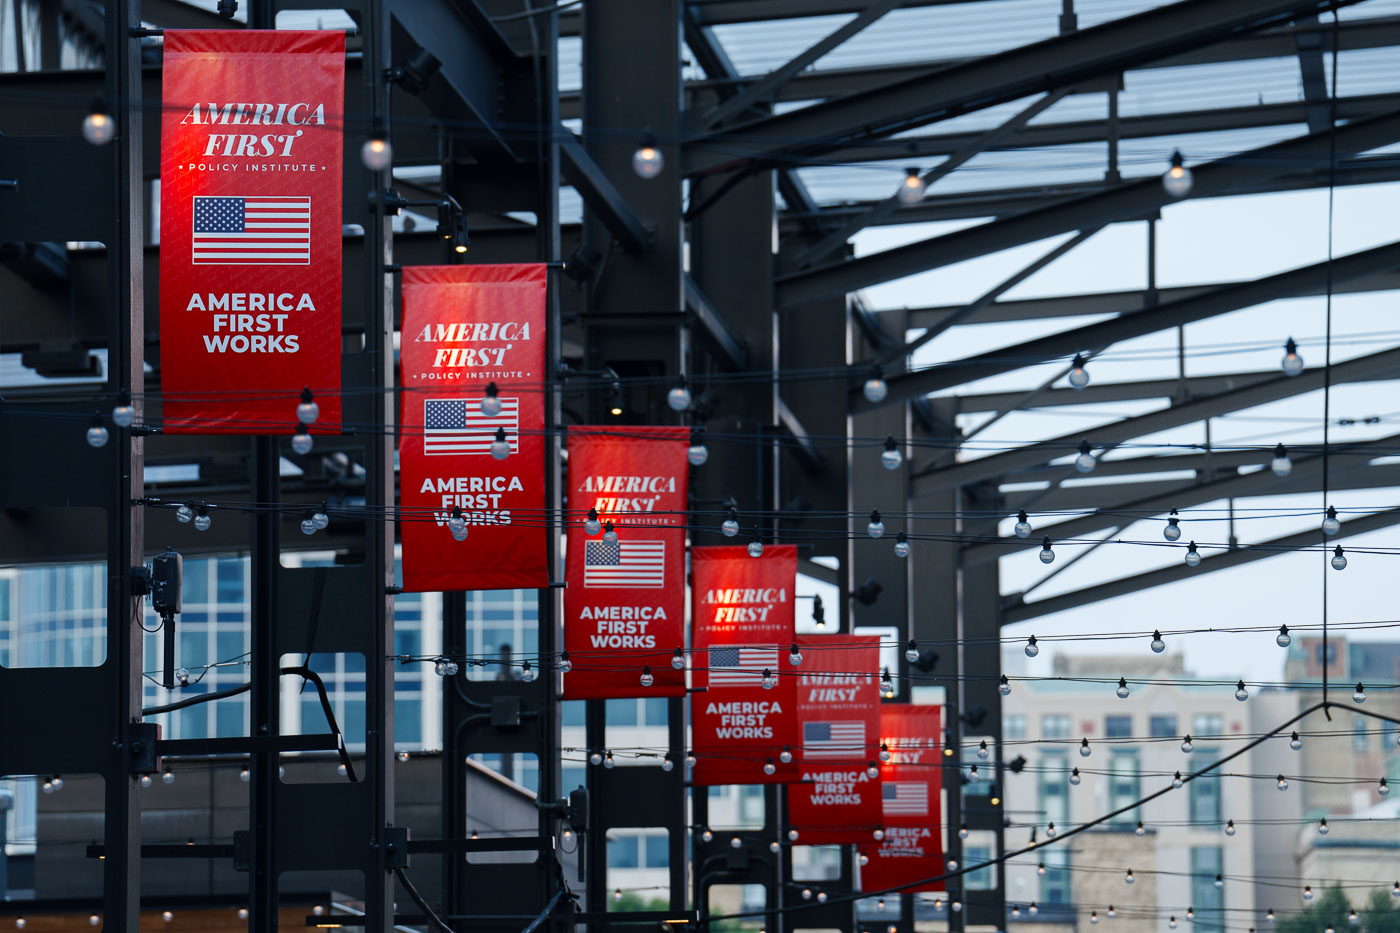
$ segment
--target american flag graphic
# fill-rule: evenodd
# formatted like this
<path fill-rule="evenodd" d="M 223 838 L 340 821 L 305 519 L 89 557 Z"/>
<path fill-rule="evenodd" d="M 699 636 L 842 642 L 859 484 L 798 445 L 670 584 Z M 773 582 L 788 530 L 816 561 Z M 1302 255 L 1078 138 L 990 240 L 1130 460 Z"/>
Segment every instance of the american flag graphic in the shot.
<path fill-rule="evenodd" d="M 861 721 L 815 721 L 803 723 L 803 758 L 855 758 L 861 755 L 865 745 L 865 723 Z"/>
<path fill-rule="evenodd" d="M 584 586 L 588 588 L 619 588 L 623 587 L 658 588 L 664 587 L 665 541 L 622 541 L 617 542 L 589 541 L 585 543 Z"/>
<path fill-rule="evenodd" d="M 225 197 L 193 196 L 193 264 L 235 264 L 310 264 L 310 197 Z"/>
<path fill-rule="evenodd" d="M 924 816 L 928 815 L 928 784 L 921 781 L 905 782 L 901 781 L 897 782 L 885 781 L 882 785 L 882 813 L 887 816 L 893 815 Z"/>
<path fill-rule="evenodd" d="M 480 399 L 429 399 L 424 401 L 424 451 L 425 455 L 487 454 L 498 429 L 504 429 L 512 454 L 518 452 L 519 399 L 500 397 L 501 409 L 498 415 L 488 416 L 480 411 Z"/>
<path fill-rule="evenodd" d="M 716 645 L 709 648 L 708 657 L 708 683 L 710 687 L 751 687 L 760 685 L 763 670 L 767 669 L 776 676 L 778 669 L 778 646 L 742 646 Z"/>

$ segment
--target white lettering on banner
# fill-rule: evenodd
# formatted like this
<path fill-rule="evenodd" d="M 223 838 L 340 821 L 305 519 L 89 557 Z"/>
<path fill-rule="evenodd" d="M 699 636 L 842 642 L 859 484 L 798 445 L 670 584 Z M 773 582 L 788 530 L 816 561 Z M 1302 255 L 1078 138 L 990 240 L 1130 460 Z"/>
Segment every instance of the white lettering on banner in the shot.
<path fill-rule="evenodd" d="M 664 476 L 633 476 L 629 475 L 607 476 L 591 476 L 587 476 L 578 490 L 584 492 L 615 493 L 672 493 L 676 491 L 675 478 Z"/>
<path fill-rule="evenodd" d="M 240 334 L 230 335 L 226 334 L 212 335 L 202 335 L 208 353 L 295 353 L 299 351 L 298 335 L 293 334 L 251 335 Z"/>
<path fill-rule="evenodd" d="M 524 491 L 519 476 L 474 476 L 472 477 L 425 477 L 419 493 L 467 493 Z"/>
<path fill-rule="evenodd" d="M 708 589 L 700 602 L 711 604 L 732 604 L 785 603 L 787 599 L 786 588 L 736 588 L 732 589 Z"/>
<path fill-rule="evenodd" d="M 325 125 L 324 104 L 294 103 L 209 103 L 203 104 L 195 103 L 181 121 L 182 125 L 238 124 L 259 125 Z"/>
<path fill-rule="evenodd" d="M 186 310 L 243 312 L 278 311 L 288 312 L 308 310 L 315 311 L 316 307 L 309 294 L 305 293 L 296 296 L 292 293 L 208 293 L 204 296 L 193 292 L 188 301 Z"/>
<path fill-rule="evenodd" d="M 529 323 L 506 322 L 463 322 L 426 324 L 414 342 L 445 343 L 491 343 L 505 341 L 527 341 L 531 339 Z"/>
<path fill-rule="evenodd" d="M 599 606 L 591 607 L 585 606 L 580 615 L 580 619 L 637 620 L 657 621 L 669 618 L 663 607 L 655 606 L 640 606 L 636 607 L 620 606 Z"/>

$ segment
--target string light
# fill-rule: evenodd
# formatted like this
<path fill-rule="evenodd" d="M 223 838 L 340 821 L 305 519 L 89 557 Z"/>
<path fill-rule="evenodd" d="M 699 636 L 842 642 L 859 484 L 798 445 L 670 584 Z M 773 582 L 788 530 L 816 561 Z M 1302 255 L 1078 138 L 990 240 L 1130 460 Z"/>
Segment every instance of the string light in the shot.
<path fill-rule="evenodd" d="M 1049 564 L 1053 562 L 1055 557 L 1051 544 L 1051 539 L 1047 536 L 1043 538 L 1041 551 L 1039 553 L 1039 560 L 1044 564 Z"/>
<path fill-rule="evenodd" d="M 1342 545 L 1337 545 L 1334 550 L 1330 563 L 1333 569 L 1339 571 L 1344 570 L 1348 564 L 1348 560 L 1345 555 Z"/>
<path fill-rule="evenodd" d="M 458 541 L 465 540 L 468 535 L 468 528 L 464 514 L 460 507 L 454 507 L 453 512 L 447 523 L 448 528 L 453 538 Z"/>
<path fill-rule="evenodd" d="M 766 775 L 773 775 L 776 771 L 776 766 L 772 758 L 768 758 L 763 766 L 763 770 Z"/>
<path fill-rule="evenodd" d="M 691 406 L 692 400 L 691 392 L 688 388 L 685 376 L 678 376 L 676 383 L 669 391 L 667 395 L 667 405 L 675 412 L 684 412 Z"/>
<path fill-rule="evenodd" d="M 1013 528 L 1014 534 L 1020 538 L 1027 538 L 1032 532 L 1032 527 L 1028 519 L 1027 511 L 1023 509 L 1018 512 L 1017 521 Z"/>
<path fill-rule="evenodd" d="M 883 375 L 880 365 L 872 365 L 867 378 L 862 387 L 862 392 L 865 399 L 872 404 L 877 404 L 885 399 L 888 392 L 888 387 Z"/>
<path fill-rule="evenodd" d="M 454 676 L 458 673 L 459 667 L 456 662 L 449 659 L 440 659 L 435 662 L 434 667 L 435 674 L 440 677 L 449 677 Z"/>
<path fill-rule="evenodd" d="M 616 763 L 612 750 L 608 750 L 604 756 L 603 765 L 604 768 L 611 769 L 615 767 Z"/>
<path fill-rule="evenodd" d="M 308 425 L 315 423 L 319 418 L 320 412 L 319 405 L 315 402 L 313 394 L 309 387 L 304 387 L 300 395 L 299 402 L 296 408 L 296 417 L 299 422 Z"/>
<path fill-rule="evenodd" d="M 1169 917 L 1169 928 L 1174 929 L 1177 927 L 1178 923 L 1176 917 L 1173 915 Z"/>
<path fill-rule="evenodd" d="M 1190 192 L 1195 182 L 1192 173 L 1184 164 L 1184 159 L 1180 151 L 1176 149 L 1170 157 L 1168 170 L 1162 175 L 1162 184 L 1165 191 L 1174 198 L 1182 198 Z"/>
<path fill-rule="evenodd" d="M 170 768 L 165 768 L 162 773 L 162 782 L 168 785 L 173 784 L 175 780 L 175 776 L 173 772 Z"/>
<path fill-rule="evenodd" d="M 1155 653 L 1162 653 L 1166 647 L 1160 631 L 1154 630 L 1150 645 L 1150 649 Z"/>
<path fill-rule="evenodd" d="M 1189 543 L 1187 551 L 1185 555 L 1185 562 L 1188 567 L 1198 567 L 1202 559 L 1198 552 L 1196 543 L 1193 541 Z"/>
<path fill-rule="evenodd" d="M 533 682 L 536 676 L 536 673 L 530 661 L 527 660 L 522 663 L 521 679 L 526 683 Z"/>
<path fill-rule="evenodd" d="M 1184 782 L 1183 777 L 1179 769 L 1174 774 L 1171 785 L 1173 789 L 1178 789 L 1182 787 Z"/>
<path fill-rule="evenodd" d="M 707 843 L 713 841 L 713 834 L 709 827 L 705 827 L 702 832 L 701 837 L 703 841 Z"/>
<path fill-rule="evenodd" d="M 498 427 L 493 440 L 489 447 L 490 455 L 495 459 L 499 461 L 507 459 L 510 453 L 510 446 L 503 428 Z"/>
<path fill-rule="evenodd" d="M 1139 820 L 1134 831 L 1135 835 L 1139 837 L 1145 836 L 1146 830 L 1143 822 Z"/>
<path fill-rule="evenodd" d="M 392 145 L 381 130 L 361 145 L 360 156 L 363 164 L 371 171 L 382 171 L 388 169 L 392 165 L 393 157 Z"/>
<path fill-rule="evenodd" d="M 618 543 L 618 536 L 614 525 L 611 521 L 607 521 L 604 525 L 604 529 L 602 539 L 605 543 Z"/>
<path fill-rule="evenodd" d="M 795 642 L 790 645 L 789 662 L 794 666 L 800 666 L 803 660 L 803 656 L 798 646 Z"/>
<path fill-rule="evenodd" d="M 316 530 L 323 530 L 328 527 L 329 521 L 329 517 L 325 510 L 325 503 L 323 502 L 320 508 L 312 512 L 312 520 Z"/>
<path fill-rule="evenodd" d="M 874 539 L 880 538 L 885 532 L 885 525 L 878 510 L 872 510 L 867 526 L 867 532 L 868 536 Z"/>
<path fill-rule="evenodd" d="M 903 456 L 896 442 L 892 435 L 886 438 L 880 458 L 881 462 L 885 469 L 890 470 L 898 469 L 903 461 Z"/>
<path fill-rule="evenodd" d="M 176 511 L 176 518 L 179 523 L 187 523 L 191 522 L 194 516 L 194 512 L 190 504 L 181 504 Z"/>
<path fill-rule="evenodd" d="M 985 739 L 980 741 L 976 754 L 979 759 L 984 760 L 988 758 L 990 753 L 987 743 Z"/>
<path fill-rule="evenodd" d="M 1194 748 L 1191 735 L 1186 733 L 1180 746 L 1181 751 L 1188 754 L 1192 752 Z"/>
<path fill-rule="evenodd" d="M 1244 702 L 1249 698 L 1249 693 L 1243 680 L 1240 680 L 1237 684 L 1236 690 L 1234 695 L 1237 701 Z"/>
<path fill-rule="evenodd" d="M 739 528 L 738 514 L 736 509 L 730 508 L 726 518 L 721 527 L 722 534 L 727 537 L 733 537 L 738 534 Z"/>
<path fill-rule="evenodd" d="M 1290 377 L 1299 375 L 1304 370 L 1304 361 L 1297 351 L 1297 343 L 1290 335 L 1284 345 L 1285 352 L 1280 364 L 1283 372 Z"/>
<path fill-rule="evenodd" d="M 1129 885 L 1133 884 L 1135 880 L 1134 874 L 1132 868 L 1127 868 L 1124 879 L 1125 883 Z"/>
<path fill-rule="evenodd" d="M 1359 924 L 1359 918 L 1356 910 L 1353 907 L 1348 914 L 1348 921 L 1350 925 L 1355 926 Z"/>
<path fill-rule="evenodd" d="M 1111 903 L 1108 907 L 1106 912 L 1108 917 L 1111 919 L 1116 917 L 1116 909 Z"/>
<path fill-rule="evenodd" d="M 1091 754 L 1091 749 L 1087 738 L 1082 738 L 1080 747 L 1079 748 L 1079 753 L 1081 757 L 1089 757 Z"/>
<path fill-rule="evenodd" d="M 1024 652 L 1027 657 L 1034 658 L 1039 654 L 1039 647 L 1035 635 L 1030 635 L 1024 648 Z"/>
<path fill-rule="evenodd" d="M 95 448 L 100 448 L 108 442 L 110 434 L 102 422 L 100 414 L 94 413 L 90 426 L 86 433 L 87 444 Z"/>
<path fill-rule="evenodd" d="M 1290 748 L 1295 751 L 1300 750 L 1302 746 L 1301 739 L 1297 731 L 1292 731 L 1290 739 Z"/>
<path fill-rule="evenodd" d="M 1337 534 L 1341 528 L 1341 524 L 1337 516 L 1337 511 L 1335 507 L 1329 505 L 1321 527 L 1324 534 L 1330 536 Z"/>
<path fill-rule="evenodd" d="M 790 842 L 796 842 L 799 837 L 799 833 L 797 829 L 789 829 L 787 833 L 787 837 Z"/>
<path fill-rule="evenodd" d="M 639 678 L 641 686 L 646 687 L 651 687 L 655 681 L 649 665 L 644 665 L 643 671 Z"/>
<path fill-rule="evenodd" d="M 1028 913 L 1033 916 L 1038 913 L 1038 907 L 1036 902 L 1032 901 L 1028 907 Z"/>
<path fill-rule="evenodd" d="M 611 383 L 609 389 L 608 412 L 615 417 L 621 416 L 623 412 L 623 400 L 621 382 L 615 378 Z"/>
<path fill-rule="evenodd" d="M 793 759 L 793 755 L 790 746 L 785 745 L 779 755 L 779 760 L 785 764 L 790 763 Z"/>
<path fill-rule="evenodd" d="M 195 516 L 193 520 L 193 526 L 198 531 L 206 531 L 210 528 L 212 521 L 205 506 L 202 503 L 198 508 Z"/>
<path fill-rule="evenodd" d="M 1069 779 L 1069 783 L 1074 786 L 1078 786 L 1081 782 L 1082 779 L 1078 768 L 1074 767 L 1071 772 Z"/>
<path fill-rule="evenodd" d="M 573 669 L 573 665 L 567 650 L 561 652 L 558 666 L 558 670 L 562 673 L 568 673 Z"/>
<path fill-rule="evenodd" d="M 1097 465 L 1097 461 L 1091 452 L 1091 447 L 1088 441 L 1084 440 L 1080 444 L 1078 448 L 1078 455 L 1074 462 L 1076 470 L 1081 473 L 1088 473 L 1093 471 Z"/>
<path fill-rule="evenodd" d="M 916 640 L 912 638 L 907 643 L 904 655 L 905 659 L 908 663 L 913 664 L 919 660 L 920 652 Z"/>
<path fill-rule="evenodd" d="M 89 113 L 84 118 L 81 125 L 82 136 L 90 145 L 101 146 L 107 144 L 115 137 L 116 129 L 115 121 L 106 111 L 106 105 L 100 96 L 93 100 Z"/>
<path fill-rule="evenodd" d="M 250 782 L 250 770 L 246 767 L 242 767 L 239 776 L 241 782 L 246 783 Z"/>
<path fill-rule="evenodd" d="M 894 685 L 888 668 L 884 668 L 882 672 L 881 681 L 881 692 L 888 698 L 894 696 Z M 945 750 L 945 754 L 951 754 L 950 751 Z"/>
<path fill-rule="evenodd" d="M 1169 515 L 1166 526 L 1163 531 L 1164 538 L 1169 541 L 1175 541 L 1179 539 L 1181 535 L 1181 530 L 1179 526 L 1179 521 L 1177 509 L 1172 509 Z"/>
<path fill-rule="evenodd" d="M 776 840 L 774 840 L 769 842 L 769 850 L 773 853 L 779 853 L 781 850 L 781 844 Z"/>
<path fill-rule="evenodd" d="M 1130 692 L 1125 678 L 1120 677 L 1120 679 L 1116 691 L 1116 695 L 1121 699 L 1128 699 Z"/>
<path fill-rule="evenodd" d="M 1040 876 L 1044 876 L 1046 873 L 1046 869 L 1043 861 L 1037 865 L 1037 874 Z"/>
<path fill-rule="evenodd" d="M 1318 835 L 1327 835 L 1329 831 L 1328 823 L 1324 816 L 1320 821 L 1317 829 Z"/>
<path fill-rule="evenodd" d="M 584 522 L 584 530 L 586 535 L 591 536 L 595 536 L 599 534 L 602 526 L 596 508 L 590 508 L 587 516 Z"/>
<path fill-rule="evenodd" d="M 1291 638 L 1286 624 L 1280 626 L 1279 632 L 1275 639 L 1278 646 L 1286 648 L 1291 644 Z"/>
<path fill-rule="evenodd" d="M 686 663 L 685 656 L 682 648 L 677 647 L 674 652 L 670 662 L 673 669 L 678 670 L 684 670 Z"/>
<path fill-rule="evenodd" d="M 1285 477 L 1291 472 L 1292 466 L 1292 462 L 1288 455 L 1287 448 L 1282 443 L 1278 443 L 1274 449 L 1273 457 L 1270 464 L 1271 471 L 1278 477 Z"/>
<path fill-rule="evenodd" d="M 1092 924 L 1097 924 L 1099 921 L 1097 911 L 1091 911 L 1090 922 Z"/>
<path fill-rule="evenodd" d="M 1194 920 L 1195 917 L 1194 908 L 1193 906 L 1188 906 L 1186 913 L 1186 919 L 1190 920 Z"/>
<path fill-rule="evenodd" d="M 1269 908 L 1266 914 L 1266 919 L 1268 922 L 1273 923 L 1275 919 L 1275 915 L 1273 909 Z"/>
<path fill-rule="evenodd" d="M 869 761 L 867 764 L 867 774 L 869 778 L 874 779 L 879 776 L 879 766 L 873 761 Z"/>
<path fill-rule="evenodd" d="M 698 431 L 693 431 L 690 444 L 687 451 L 687 459 L 689 464 L 696 467 L 704 465 L 707 461 L 709 456 L 708 449 L 701 439 Z"/>
<path fill-rule="evenodd" d="M 888 743 L 882 740 L 879 750 L 879 759 L 883 762 L 888 762 L 892 760 L 892 755 Z"/>
<path fill-rule="evenodd" d="M 998 691 L 1000 695 L 1005 696 L 1010 695 L 1011 691 L 1011 687 L 1007 675 L 1001 675 L 998 687 Z"/>
<path fill-rule="evenodd" d="M 1232 836 L 1236 835 L 1236 828 L 1232 819 L 1228 820 L 1224 829 L 1224 833 L 1228 836 Z"/>
<path fill-rule="evenodd" d="M 1280 774 L 1277 777 L 1276 785 L 1278 790 L 1282 791 L 1286 791 L 1288 787 L 1288 782 L 1284 775 Z"/>
<path fill-rule="evenodd" d="M 660 150 L 656 147 L 654 137 L 648 132 L 643 137 L 638 148 L 634 151 L 631 162 L 633 170 L 638 177 L 647 180 L 654 179 L 660 175 L 664 167 L 665 162 L 664 157 Z"/>
<path fill-rule="evenodd" d="M 750 557 L 756 558 L 761 557 L 764 551 L 764 546 L 762 541 L 755 530 L 755 537 L 747 544 L 747 551 Z"/>
<path fill-rule="evenodd" d="M 760 683 L 764 690 L 772 690 L 776 684 L 776 681 L 770 669 L 765 668 L 762 673 L 762 677 Z"/>
<path fill-rule="evenodd" d="M 1379 778 L 1377 792 L 1380 796 L 1384 797 L 1388 795 L 1389 791 L 1388 783 L 1386 777 Z"/>
<path fill-rule="evenodd" d="M 905 170 L 906 174 L 900 183 L 896 196 L 899 202 L 903 205 L 909 206 L 917 203 L 923 198 L 926 191 L 926 184 L 920 176 L 920 170 L 916 167 L 910 167 Z"/>
<path fill-rule="evenodd" d="M 668 752 L 664 755 L 661 767 L 664 772 L 671 772 L 674 768 L 674 762 L 671 754 Z"/>
<path fill-rule="evenodd" d="M 1054 839 L 1058 834 L 1053 821 L 1048 823 L 1046 833 L 1048 839 Z"/>
<path fill-rule="evenodd" d="M 1086 361 L 1082 354 L 1076 354 L 1072 362 L 1072 367 L 1067 380 L 1070 386 L 1076 390 L 1081 390 L 1089 384 L 1091 378 L 1085 367 Z"/>
<path fill-rule="evenodd" d="M 1310 885 L 1305 885 L 1302 894 L 1303 901 L 1310 901 L 1313 897 L 1313 893 Z"/>
<path fill-rule="evenodd" d="M 313 446 L 313 440 L 307 429 L 306 425 L 299 422 L 291 440 L 291 446 L 294 452 L 300 455 L 304 455 L 310 452 Z"/>
<path fill-rule="evenodd" d="M 693 751 L 688 750 L 686 756 L 685 762 L 688 767 L 693 767 L 696 763 L 696 759 Z"/>
<path fill-rule="evenodd" d="M 896 542 L 893 549 L 896 556 L 902 558 L 907 558 L 911 551 L 911 546 L 904 531 L 900 531 L 896 537 Z"/>

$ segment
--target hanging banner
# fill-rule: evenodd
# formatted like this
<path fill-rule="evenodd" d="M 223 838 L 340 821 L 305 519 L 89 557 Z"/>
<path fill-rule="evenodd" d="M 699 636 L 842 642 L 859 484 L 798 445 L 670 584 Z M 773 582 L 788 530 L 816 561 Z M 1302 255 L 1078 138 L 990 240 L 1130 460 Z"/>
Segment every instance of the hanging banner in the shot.
<path fill-rule="evenodd" d="M 166 30 L 163 42 L 163 97 L 160 211 L 160 319 L 163 426 L 166 433 L 293 434 L 298 424 L 296 411 L 303 388 L 311 388 L 320 413 L 312 432 L 339 433 L 341 417 L 342 122 L 345 49 L 344 31 Z"/>
<path fill-rule="evenodd" d="M 552 538 L 545 511 L 544 385 L 546 378 L 546 267 L 542 264 L 404 267 L 402 279 L 401 372 L 403 391 L 400 455 L 400 500 L 404 591 L 471 590 L 535 588 L 548 586 L 548 543 Z M 450 523 L 458 508 L 467 527 L 465 540 L 455 540 Z M 498 460 L 492 449 L 502 437 L 508 455 Z M 495 383 L 499 395 L 483 409 L 490 383 Z"/>
<path fill-rule="evenodd" d="M 918 883 L 944 873 L 941 803 L 941 706 L 884 703 L 881 708 L 881 739 L 889 748 L 891 760 L 881 766 L 882 819 L 886 838 L 879 844 L 862 844 L 859 851 L 868 857 L 868 863 L 861 868 L 861 891 L 870 892 L 911 885 L 904 890 L 911 892 L 946 890 L 945 882 Z"/>
<path fill-rule="evenodd" d="M 752 557 L 744 546 L 692 548 L 692 663 L 693 667 L 692 726 L 694 764 L 692 782 L 699 785 L 776 783 L 797 780 L 798 762 L 781 762 L 782 748 L 797 748 L 796 675 L 788 656 L 795 637 L 794 589 L 796 580 L 796 546 L 768 544 L 759 558 Z M 765 670 L 770 674 L 771 688 L 763 687 Z"/>
<path fill-rule="evenodd" d="M 684 648 L 685 560 L 689 427 L 581 427 L 568 429 L 568 515 L 564 639 L 573 669 L 564 677 L 564 693 L 567 699 L 588 699 L 685 695 L 685 669 L 675 669 L 671 662 L 675 650 Z M 593 508 L 600 523 L 613 522 L 619 540 L 610 543 L 600 534 L 589 535 L 583 523 Z M 647 672 L 652 679 L 648 687 L 641 682 Z"/>
<path fill-rule="evenodd" d="M 878 767 L 880 734 L 879 641 L 878 636 L 808 635 L 797 637 L 803 660 L 797 674 L 797 713 L 801 743 L 795 751 L 800 763 L 800 782 L 787 786 L 788 820 L 804 844 L 869 843 L 882 824 L 880 780 L 868 773 L 872 764 Z"/>

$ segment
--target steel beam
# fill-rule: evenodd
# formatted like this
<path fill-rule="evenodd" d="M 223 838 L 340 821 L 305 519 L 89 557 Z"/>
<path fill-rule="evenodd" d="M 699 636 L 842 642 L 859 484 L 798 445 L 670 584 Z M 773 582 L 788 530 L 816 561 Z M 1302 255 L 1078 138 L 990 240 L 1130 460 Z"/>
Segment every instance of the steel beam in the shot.
<path fill-rule="evenodd" d="M 784 275 L 777 280 L 778 305 L 782 307 L 833 294 L 843 293 L 1040 240 L 1063 232 L 1151 215 L 1174 201 L 1155 176 L 1117 185 L 1064 203 L 851 260 Z M 1257 183 L 1262 176 L 1285 174 L 1301 165 L 1326 166 L 1331 158 L 1345 158 L 1400 140 L 1400 110 L 1349 123 L 1333 131 L 1305 135 L 1194 167 L 1193 197 L 1211 197 L 1234 193 Z"/>
<path fill-rule="evenodd" d="M 688 272 L 684 277 L 684 287 L 686 308 L 700 326 L 702 335 L 706 340 L 717 359 L 724 363 L 729 370 L 738 371 L 746 369 L 748 364 L 748 352 L 743 338 L 731 329 L 722 315 L 703 292 L 693 277 Z"/>
<path fill-rule="evenodd" d="M 1019 467 L 1039 464 L 1066 455 L 1085 439 L 1093 446 L 1113 446 L 1127 440 L 1239 410 L 1322 389 L 1325 382 L 1324 370 L 1317 369 L 1292 377 L 1281 374 L 1270 381 L 1199 399 L 1158 411 L 925 473 L 918 481 L 921 493 L 944 487 L 964 485 L 984 478 L 1001 476 Z M 1394 374 L 1400 369 L 1400 349 L 1393 349 L 1333 365 L 1332 382 L 1359 382 Z"/>
<path fill-rule="evenodd" d="M 741 124 L 727 131 L 693 139 L 689 171 L 709 172 L 751 164 L 779 162 L 829 151 L 847 139 L 890 135 L 970 111 L 1130 69 L 1200 45 L 1248 33 L 1351 2 L 1347 0 L 1184 0 L 960 65 L 935 70 L 890 85 L 848 95 L 787 113 Z"/>
<path fill-rule="evenodd" d="M 887 379 L 889 391 L 884 404 L 894 403 L 909 397 L 930 394 L 974 380 L 1069 356 L 1087 349 L 1104 348 L 1121 341 L 1301 293 L 1325 284 L 1330 273 L 1333 282 L 1342 283 L 1400 265 L 1400 242 L 1345 256 L 1331 263 L 1323 262 L 1245 283 L 1227 286 L 1204 294 L 1072 330 Z M 861 397 L 850 402 L 856 409 L 872 405 Z"/>
<path fill-rule="evenodd" d="M 1242 545 L 1205 558 L 1195 569 L 1179 562 L 1174 565 L 1028 603 L 1018 603 L 1016 593 L 1004 597 L 1002 620 L 1004 625 L 1018 623 L 1197 576 L 1214 571 L 1232 568 L 1294 549 L 1319 545 L 1323 534 L 1316 528 L 1303 532 L 1274 539 L 1255 545 Z M 1387 528 L 1400 523 L 1400 507 L 1344 521 L 1338 534 L 1325 540 L 1331 541 Z"/>
<path fill-rule="evenodd" d="M 651 241 L 650 233 L 606 175 L 593 160 L 573 133 L 561 126 L 558 130 L 562 175 L 574 187 L 594 214 L 612 233 L 622 247 L 629 252 L 638 253 L 645 251 Z"/>

